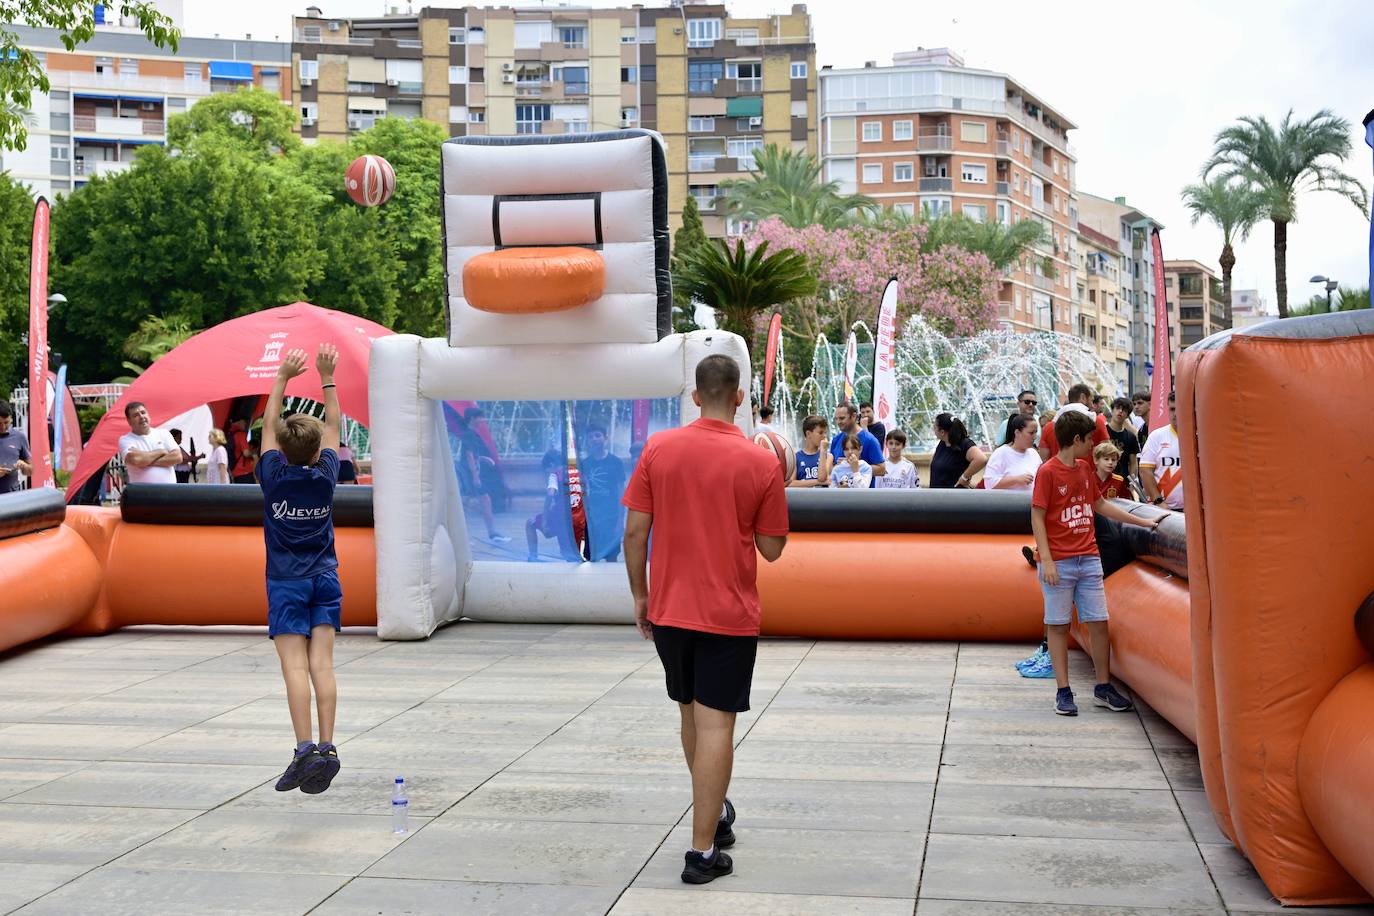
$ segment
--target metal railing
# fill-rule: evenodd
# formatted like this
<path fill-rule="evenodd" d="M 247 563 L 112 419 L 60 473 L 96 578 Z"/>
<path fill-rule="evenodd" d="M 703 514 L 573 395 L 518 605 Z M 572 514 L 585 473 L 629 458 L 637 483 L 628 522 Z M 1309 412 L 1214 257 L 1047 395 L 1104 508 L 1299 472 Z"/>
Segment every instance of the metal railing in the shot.
<path fill-rule="evenodd" d="M 1055 288 L 1056 284 L 1054 279 L 1037 274 L 1033 276 L 1033 282 L 1035 287 L 1042 290 L 1051 291 Z"/>
<path fill-rule="evenodd" d="M 920 131 L 917 137 L 917 151 L 931 150 L 936 151 L 952 151 L 952 134 Z"/>
<path fill-rule="evenodd" d="M 207 80 L 140 76 L 128 74 L 101 73 L 53 70 L 48 73 L 52 89 L 93 89 L 142 91 L 163 94 L 209 94 L 210 86 Z"/>
<path fill-rule="evenodd" d="M 699 155 L 693 156 L 689 155 L 688 166 L 689 172 L 701 172 L 714 170 L 717 157 L 714 153 L 710 155 Z"/>
<path fill-rule="evenodd" d="M 1042 177 L 1053 179 L 1057 177 L 1051 167 L 1038 158 L 1032 158 L 1032 168 L 1034 172 Z"/>
<path fill-rule="evenodd" d="M 165 134 L 165 123 L 161 120 L 147 120 L 140 118 L 134 118 L 74 115 L 72 119 L 72 130 L 80 132 L 106 134 L 117 136 L 159 136 Z"/>
<path fill-rule="evenodd" d="M 104 176 L 117 174 L 126 171 L 131 168 L 133 164 L 132 160 L 95 160 L 75 159 L 73 163 L 73 175 L 88 177 L 99 175 Z"/>
<path fill-rule="evenodd" d="M 948 191 L 952 191 L 952 179 L 947 177 L 943 178 L 939 177 L 922 177 L 919 183 L 919 190 L 923 192 Z"/>

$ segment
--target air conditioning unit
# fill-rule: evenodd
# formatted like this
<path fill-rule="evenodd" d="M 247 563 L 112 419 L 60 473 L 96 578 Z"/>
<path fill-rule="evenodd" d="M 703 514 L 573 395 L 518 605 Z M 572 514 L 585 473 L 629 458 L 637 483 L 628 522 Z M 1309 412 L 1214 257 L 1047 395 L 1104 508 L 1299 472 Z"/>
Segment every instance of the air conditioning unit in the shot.
<path fill-rule="evenodd" d="M 514 72 L 514 66 L 513 62 L 508 61 L 503 63 L 501 68 L 503 72 Z"/>
<path fill-rule="evenodd" d="M 301 122 L 302 126 L 312 126 L 317 123 L 317 119 L 313 117 L 302 117 Z"/>
<path fill-rule="evenodd" d="M 763 119 L 760 115 L 759 117 L 749 117 L 749 128 L 762 128 L 763 124 Z"/>
<path fill-rule="evenodd" d="M 359 130 L 363 129 L 363 123 L 361 118 L 349 118 L 347 121 L 347 125 L 350 130 Z"/>
<path fill-rule="evenodd" d="M 515 83 L 515 78 L 514 74 L 508 73 L 502 75 L 502 84 L 511 84 Z"/>
<path fill-rule="evenodd" d="M 339 31 L 341 27 L 339 21 L 331 21 L 328 27 L 330 31 Z"/>
<path fill-rule="evenodd" d="M 310 86 L 314 84 L 314 78 L 306 78 L 304 77 L 300 79 L 300 84 L 302 87 L 306 86 Z"/>
<path fill-rule="evenodd" d="M 399 85 L 399 79 L 395 78 L 388 78 L 386 81 L 386 85 L 395 87 Z"/>

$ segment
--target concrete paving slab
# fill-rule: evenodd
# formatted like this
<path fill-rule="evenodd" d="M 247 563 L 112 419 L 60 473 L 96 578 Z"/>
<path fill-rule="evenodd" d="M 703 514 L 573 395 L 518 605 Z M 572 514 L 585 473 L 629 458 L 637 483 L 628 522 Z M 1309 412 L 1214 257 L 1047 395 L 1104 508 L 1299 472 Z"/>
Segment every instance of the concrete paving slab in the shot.
<path fill-rule="evenodd" d="M 91 765 L 91 761 L 22 758 L 0 758 L 0 800 L 4 800 Z M 4 741 L 0 738 L 0 749 Z"/>
<path fill-rule="evenodd" d="M 897 743 L 939 743 L 944 735 L 945 713 L 933 711 L 890 711 L 883 709 L 820 710 L 790 709 L 771 706 L 760 717 L 757 725 L 749 732 L 751 737 L 775 739 L 791 739 L 800 736 L 809 736 L 830 741 L 843 741 Z"/>
<path fill-rule="evenodd" d="M 703 901 L 703 889 L 685 886 L 679 889 L 665 889 L 642 887 L 629 887 L 610 911 L 610 916 L 698 916 L 709 906 L 709 912 L 729 913 L 733 916 L 775 916 L 782 913 L 791 916 L 911 916 L 914 901 L 900 898 L 848 897 L 817 895 L 754 893 L 729 890 L 712 893 Z"/>
<path fill-rule="evenodd" d="M 951 711 L 946 738 L 948 742 L 958 744 L 1049 746 L 1084 748 L 1115 748 L 1124 747 L 1151 749 L 1154 745 L 1137 717 L 1128 713 L 1120 714 L 1084 709 L 1078 717 L 1061 717 L 1053 714 L 1053 690 L 1049 689 L 1034 710 L 984 709 L 963 709 Z"/>
<path fill-rule="evenodd" d="M 194 726 L 125 750 L 108 752 L 104 756 L 109 760 L 267 766 L 281 770 L 290 762 L 295 744 L 291 730 L 273 732 L 257 729 L 213 728 Z"/>
<path fill-rule="evenodd" d="M 1147 749 L 1121 748 L 1080 749 L 1068 747 L 982 746 L 946 744 L 941 765 L 940 782 L 997 784 L 1004 785 L 1079 786 L 1087 784 L 1097 787 L 1139 789 L 1168 789 L 1168 784 L 1153 752 Z"/>
<path fill-rule="evenodd" d="M 861 681 L 813 681 L 800 674 L 788 682 L 772 700 L 771 709 L 809 709 L 822 710 L 879 709 L 889 712 L 919 712 L 944 714 L 949 704 L 949 681 L 924 681 L 895 684 L 877 684 Z"/>
<path fill-rule="evenodd" d="M 192 819 L 197 812 L 166 809 L 34 805 L 6 802 L 0 805 L 0 862 L 67 866 L 74 865 L 93 867 L 104 863 Z"/>
<path fill-rule="evenodd" d="M 941 749 L 938 743 L 919 744 L 915 743 L 832 741 L 821 735 L 810 741 L 804 738 L 774 739 L 751 732 L 735 751 L 734 778 L 840 780 L 933 783 L 936 777 Z"/>
<path fill-rule="evenodd" d="M 80 724 L 76 726 L 65 724 L 19 723 L 5 728 L 0 739 L 0 753 L 9 758 L 25 758 L 91 760 L 107 759 L 122 752 L 159 739 L 177 730 L 174 726 L 153 727 L 149 726 Z"/>
<path fill-rule="evenodd" d="M 493 774 L 494 770 L 425 770 L 418 772 L 401 772 L 383 769 L 363 769 L 352 767 L 349 754 L 343 754 L 343 767 L 324 794 L 311 795 L 300 792 L 279 792 L 273 787 L 280 770 L 274 770 L 270 780 L 227 803 L 223 810 L 256 810 L 389 816 L 395 777 L 402 775 L 406 781 L 409 814 L 413 816 L 432 817 L 443 813 Z"/>
<path fill-rule="evenodd" d="M 691 802 L 691 789 L 688 780 L 663 780 L 641 774 L 629 777 L 582 774 L 519 773 L 509 771 L 498 774 L 466 797 L 451 812 L 452 816 L 505 820 L 564 821 L 588 824 L 646 824 L 669 828 L 680 819 Z"/>
<path fill-rule="evenodd" d="M 759 828 L 750 829 L 729 852 L 734 862 L 734 874 L 696 889 L 708 894 L 739 892 L 785 894 L 914 898 L 925 838 L 923 833 L 893 833 L 833 830 Z M 682 889 L 681 875 L 685 851 L 691 847 L 690 824 L 675 829 L 634 882 L 633 887 Z M 713 904 L 702 904 L 703 911 L 720 912 Z"/>
<path fill-rule="evenodd" d="M 1192 837 L 1171 793 L 1166 790 L 1103 789 L 1091 788 L 966 784 L 944 781 L 937 790 L 931 829 L 933 833 L 1076 838 L 1189 841 Z"/>
<path fill-rule="evenodd" d="M 526 753 L 541 740 L 538 734 L 514 735 L 466 733 L 457 728 L 426 732 L 388 723 L 360 736 L 339 742 L 340 754 L 345 766 L 389 771 L 394 775 L 409 775 L 435 770 L 485 771 L 489 774 L 499 771 Z M 285 760 L 279 765 L 284 767 L 290 756 L 289 748 Z"/>
<path fill-rule="evenodd" d="M 1197 790 L 1204 790 L 1198 754 L 1194 746 L 1189 745 L 1185 747 L 1156 747 L 1156 754 L 1170 784 L 1174 789 Z"/>
<path fill-rule="evenodd" d="M 21 911 L 27 916 L 147 916 L 151 906 L 164 913 L 231 914 L 252 913 L 267 916 L 292 916 L 306 912 L 335 891 L 347 880 L 341 876 L 323 876 L 307 874 L 230 874 L 220 871 L 141 869 L 107 865 L 90 872 L 39 899 Z"/>
<path fill-rule="evenodd" d="M 280 774 L 279 769 L 263 766 L 231 766 L 208 764 L 166 764 L 139 762 L 98 762 L 93 765 L 13 797 L 7 801 L 32 804 L 106 806 L 129 808 L 148 808 L 206 810 L 220 805 L 270 779 L 274 781 Z"/>
<path fill-rule="evenodd" d="M 560 733 L 545 739 L 509 765 L 509 772 L 540 772 L 597 774 L 623 777 L 644 774 L 660 779 L 680 776 L 686 782 L 687 772 L 680 743 L 675 739 L 655 736 L 644 743 L 615 743 L 590 742 L 580 737 L 570 737 Z"/>
<path fill-rule="evenodd" d="M 956 900 L 944 900 L 922 897 L 917 903 L 916 916 L 1162 916 L 1166 913 L 1170 916 L 1223 916 L 1225 910 L 1219 906 L 1211 908 L 1169 908 L 1165 910 L 1151 907 L 1093 906 L 1075 906 L 1060 904 L 1043 904 L 1019 902 L 1009 903 Z"/>
<path fill-rule="evenodd" d="M 731 783 L 730 796 L 737 809 L 736 834 L 741 837 L 756 828 L 842 829 L 846 831 L 925 832 L 929 823 L 934 790 L 932 783 L 838 780 L 832 781 L 735 777 Z"/>
<path fill-rule="evenodd" d="M 27 718 L 29 722 L 83 725 L 129 725 L 166 729 L 168 733 L 203 722 L 231 710 L 241 702 L 231 697 L 215 699 L 208 698 L 186 699 L 164 693 L 150 693 L 130 696 L 117 692 L 87 699 Z"/>
<path fill-rule="evenodd" d="M 1374 911 L 1374 906 L 1300 907 L 1283 907 L 1273 897 L 1249 861 L 1230 844 L 1203 844 L 1199 848 L 1224 903 L 1231 913 L 1299 913 L 1303 916 L 1370 916 Z"/>
<path fill-rule="evenodd" d="M 457 817 L 451 813 L 436 819 L 367 871 L 366 877 L 416 878 L 505 883 L 547 883 L 565 885 L 626 886 L 668 831 L 664 827 L 626 824 L 612 826 L 542 821 L 495 820 Z"/>
<path fill-rule="evenodd" d="M 206 729 L 226 728 L 249 731 L 262 730 L 277 734 L 294 735 L 286 698 L 282 697 L 266 697 L 243 704 L 197 724 Z M 414 707 L 413 703 L 406 701 L 359 701 L 341 697 L 336 711 L 335 742 L 362 733 L 387 721 Z"/>
<path fill-rule="evenodd" d="M 209 812 L 117 859 L 118 866 L 139 869 L 183 869 L 243 873 L 299 874 L 354 876 L 411 837 L 392 834 L 390 816 L 375 816 L 220 809 Z M 417 836 L 429 819 L 411 816 L 411 830 Z"/>
<path fill-rule="evenodd" d="M 520 737 L 543 737 L 557 731 L 586 709 L 586 704 L 570 704 L 543 706 L 492 703 L 472 704 L 449 702 L 442 703 L 434 702 L 410 709 L 393 717 L 372 732 L 384 730 L 402 735 L 408 740 L 436 733 L 467 736 Z"/>
<path fill-rule="evenodd" d="M 1231 841 L 1227 838 L 1218 825 L 1210 803 L 1204 790 L 1191 790 L 1175 789 L 1174 795 L 1195 840 L 1199 845 L 1208 844 L 1216 844 L 1231 845 Z"/>
<path fill-rule="evenodd" d="M 1190 842 L 1070 839 L 1025 837 L 961 836 L 932 833 L 921 883 L 921 895 L 945 899 L 986 900 L 1009 902 L 1032 901 L 1051 904 L 1175 908 L 1207 908 L 1217 905 L 1218 896 L 1195 845 Z"/>
<path fill-rule="evenodd" d="M 352 881 L 313 912 L 322 916 L 389 916 L 395 914 L 454 913 L 464 916 L 546 916 L 557 913 L 562 916 L 598 916 L 607 912 L 621 892 L 621 887 L 448 881 L 362 877 Z"/>
<path fill-rule="evenodd" d="M 0 872 L 5 878 L 0 884 L 0 913 L 8 913 L 54 890 L 88 870 L 90 866 L 78 864 L 55 865 L 49 864 L 19 863 L 6 861 L 4 855 L 0 853 Z"/>

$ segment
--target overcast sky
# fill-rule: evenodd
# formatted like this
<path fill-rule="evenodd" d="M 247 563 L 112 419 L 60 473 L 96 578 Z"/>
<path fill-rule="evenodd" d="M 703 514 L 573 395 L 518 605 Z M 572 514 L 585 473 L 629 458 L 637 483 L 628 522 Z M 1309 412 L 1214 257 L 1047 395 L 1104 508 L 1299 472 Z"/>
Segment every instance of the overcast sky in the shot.
<path fill-rule="evenodd" d="M 1218 130 L 1242 114 L 1264 115 L 1277 122 L 1290 107 L 1303 117 L 1326 106 L 1351 122 L 1352 153 L 1346 171 L 1370 187 L 1372 155 L 1359 124 L 1374 102 L 1374 0 L 1156 0 L 1126 5 L 1090 0 L 1026 3 L 1021 0 L 984 0 L 957 10 L 954 4 L 921 0 L 810 0 L 820 65 L 861 66 L 866 59 L 889 65 L 894 51 L 917 47 L 953 47 L 970 66 L 1008 72 L 1079 126 L 1069 135 L 1078 155 L 1078 189 L 1107 197 L 1121 196 L 1165 225 L 1162 240 L 1166 259 L 1195 258 L 1217 269 L 1221 238 L 1208 224 L 1191 227 L 1178 190 L 1195 179 Z M 1299 221 L 1289 229 L 1288 265 L 1290 303 L 1303 302 L 1318 288 L 1307 279 L 1321 273 L 1356 287 L 1368 284 L 1368 223 L 1349 202 L 1331 193 L 1311 193 L 1299 199 Z M 309 0 L 287 7 L 278 0 L 185 0 L 186 33 L 290 38 L 290 13 L 302 13 Z M 1264 223 L 1237 249 L 1236 288 L 1258 288 L 1274 310 L 1272 224 Z M 328 16 L 380 15 L 399 0 L 315 0 Z M 791 0 L 726 0 L 733 15 L 760 16 L 788 10 Z M 461 0 L 431 0 L 433 6 L 462 6 Z"/>

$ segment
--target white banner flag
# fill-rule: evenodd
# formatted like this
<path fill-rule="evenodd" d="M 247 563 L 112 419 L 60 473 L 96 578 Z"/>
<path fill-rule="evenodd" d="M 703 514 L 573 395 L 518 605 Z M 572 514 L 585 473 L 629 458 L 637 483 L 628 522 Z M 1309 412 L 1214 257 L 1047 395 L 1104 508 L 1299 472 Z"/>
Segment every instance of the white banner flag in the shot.
<path fill-rule="evenodd" d="M 875 420 L 889 430 L 896 429 L 895 416 L 897 393 L 895 358 L 898 283 L 896 278 L 889 280 L 884 292 L 878 314 L 873 373 L 873 400 Z"/>
<path fill-rule="evenodd" d="M 857 364 L 857 341 L 856 334 L 851 330 L 848 339 L 845 354 L 844 377 L 844 401 L 851 404 L 855 401 L 855 392 L 854 383 Z"/>

